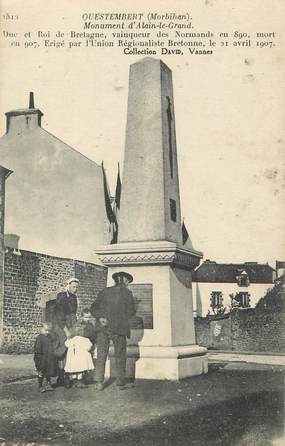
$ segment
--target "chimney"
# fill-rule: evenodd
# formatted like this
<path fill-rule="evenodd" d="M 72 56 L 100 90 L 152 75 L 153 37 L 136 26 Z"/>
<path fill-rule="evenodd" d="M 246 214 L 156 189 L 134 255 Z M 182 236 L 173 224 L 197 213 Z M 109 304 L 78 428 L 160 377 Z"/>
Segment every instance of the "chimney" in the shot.
<path fill-rule="evenodd" d="M 30 92 L 29 97 L 29 109 L 33 109 L 35 108 L 34 103 L 34 93 L 32 92 Z"/>
<path fill-rule="evenodd" d="M 5 248 L 19 249 L 19 242 L 20 236 L 16 234 L 4 234 L 4 244 Z"/>
<path fill-rule="evenodd" d="M 4 257 L 5 253 L 4 242 L 4 232 L 5 210 L 5 184 L 6 180 L 12 171 L 0 165 L 0 347 L 3 341 L 3 315 L 4 293 Z"/>
<path fill-rule="evenodd" d="M 25 109 L 18 109 L 10 111 L 5 113 L 6 117 L 6 133 L 13 133 L 20 134 L 28 130 L 31 130 L 41 126 L 41 118 L 43 114 L 39 109 L 35 108 L 34 99 L 34 93 L 30 91 L 29 96 L 29 108 Z"/>

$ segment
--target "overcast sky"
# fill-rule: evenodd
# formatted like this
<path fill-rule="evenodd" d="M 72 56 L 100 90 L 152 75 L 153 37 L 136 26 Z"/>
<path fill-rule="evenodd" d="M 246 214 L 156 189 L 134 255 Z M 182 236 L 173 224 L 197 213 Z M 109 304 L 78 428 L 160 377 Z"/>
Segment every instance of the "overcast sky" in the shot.
<path fill-rule="evenodd" d="M 202 2 L 178 1 L 175 10 L 172 1 L 156 2 L 155 12 L 183 12 L 191 10 L 196 29 L 202 31 L 224 31 L 245 30 L 253 35 L 257 30 L 276 31 L 276 47 L 270 50 L 257 48 L 217 50 L 214 56 L 162 56 L 163 60 L 173 71 L 176 126 L 182 212 L 195 248 L 204 252 L 204 257 L 224 262 L 285 260 L 285 132 L 284 119 L 285 115 L 284 92 L 285 79 L 284 46 L 284 2 L 280 0 L 270 2 L 246 1 L 237 2 L 233 0 L 206 1 Z M 44 113 L 42 126 L 85 155 L 99 163 L 104 160 L 111 188 L 115 185 L 117 162 L 123 163 L 124 144 L 127 108 L 128 78 L 129 65 L 139 60 L 139 56 L 125 56 L 120 49 L 94 49 L 80 48 L 73 50 L 12 49 L 1 47 L 0 89 L 1 133 L 5 132 L 5 111 L 28 106 L 28 92 L 34 90 L 36 106 Z M 153 10 L 153 1 L 140 1 L 138 6 L 127 7 L 127 1 L 111 2 L 74 1 L 2 0 L 2 12 L 19 13 L 22 30 L 72 29 L 80 31 L 82 12 L 93 12 L 96 4 L 96 12 L 125 10 L 142 11 Z"/>

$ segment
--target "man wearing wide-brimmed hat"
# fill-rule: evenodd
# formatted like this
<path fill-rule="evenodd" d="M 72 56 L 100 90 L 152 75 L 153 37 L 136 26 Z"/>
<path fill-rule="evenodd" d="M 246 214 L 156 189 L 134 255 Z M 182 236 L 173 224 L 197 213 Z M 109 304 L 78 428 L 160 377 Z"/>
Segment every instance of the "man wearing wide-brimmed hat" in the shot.
<path fill-rule="evenodd" d="M 125 385 L 127 337 L 130 338 L 130 326 L 129 321 L 131 317 L 135 315 L 135 306 L 133 294 L 127 287 L 128 283 L 133 282 L 133 277 L 127 272 L 122 271 L 113 274 L 112 277 L 116 285 L 108 287 L 101 291 L 91 308 L 92 313 L 97 319 L 103 328 L 97 333 L 97 357 L 95 377 L 96 381 L 96 388 L 103 391 L 103 386 L 105 370 L 105 366 L 111 339 L 114 346 L 116 370 L 116 383 L 119 389 L 124 389 Z"/>

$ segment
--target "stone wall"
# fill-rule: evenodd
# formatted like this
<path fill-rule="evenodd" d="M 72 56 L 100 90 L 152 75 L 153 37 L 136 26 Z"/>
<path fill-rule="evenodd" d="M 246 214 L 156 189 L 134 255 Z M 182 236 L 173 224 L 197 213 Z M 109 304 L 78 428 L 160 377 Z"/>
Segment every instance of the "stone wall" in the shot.
<path fill-rule="evenodd" d="M 231 318 L 229 314 L 228 315 L 222 316 L 216 318 L 212 317 L 199 318 L 195 319 L 195 323 L 196 341 L 198 345 L 204 346 L 210 349 L 217 349 L 224 350 L 231 349 L 231 338 L 232 340 L 231 331 Z"/>
<path fill-rule="evenodd" d="M 106 286 L 107 280 L 107 268 L 89 263 L 75 261 L 74 266 L 74 274 L 80 281 L 80 285 L 78 293 L 78 311 L 80 312 L 83 308 L 90 307 L 91 303 L 93 303 L 94 299 L 102 289 Z"/>
<path fill-rule="evenodd" d="M 266 351 L 271 352 L 285 352 L 285 313 L 271 312 L 266 312 L 258 313 L 253 310 L 246 310 L 240 311 L 236 310 L 231 317 L 232 350 L 247 351 L 253 351 L 262 352 Z"/>
<path fill-rule="evenodd" d="M 107 269 L 102 266 L 76 260 L 56 257 L 22 250 L 15 254 L 12 249 L 6 249 L 5 258 L 4 289 L 3 328 L 3 336 L 1 348 L 1 352 L 28 352 L 32 351 L 33 344 L 43 318 L 44 309 L 40 307 L 40 303 L 46 295 L 54 294 L 64 289 L 66 279 L 71 276 L 77 277 L 80 281 L 80 286 L 78 294 L 79 311 L 85 307 L 89 307 L 100 290 L 106 286 L 107 274 Z"/>
<path fill-rule="evenodd" d="M 208 348 L 212 348 L 211 329 L 211 322 L 209 318 L 196 317 L 198 318 L 194 318 L 195 323 L 195 327 L 196 343 L 199 345 L 204 346 Z"/>

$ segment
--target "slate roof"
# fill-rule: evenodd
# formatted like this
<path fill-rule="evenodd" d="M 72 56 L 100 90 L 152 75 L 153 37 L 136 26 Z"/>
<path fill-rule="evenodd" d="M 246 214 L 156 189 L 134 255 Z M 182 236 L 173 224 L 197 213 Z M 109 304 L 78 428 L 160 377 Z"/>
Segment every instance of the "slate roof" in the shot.
<path fill-rule="evenodd" d="M 226 264 L 214 262 L 215 261 L 206 260 L 194 271 L 192 280 L 195 282 L 204 282 L 227 283 L 236 283 L 237 281 L 236 277 L 244 271 L 248 274 L 250 283 L 273 283 L 273 272 L 275 271 L 269 264 L 259 264 L 256 262 L 247 262 L 240 264 Z"/>

